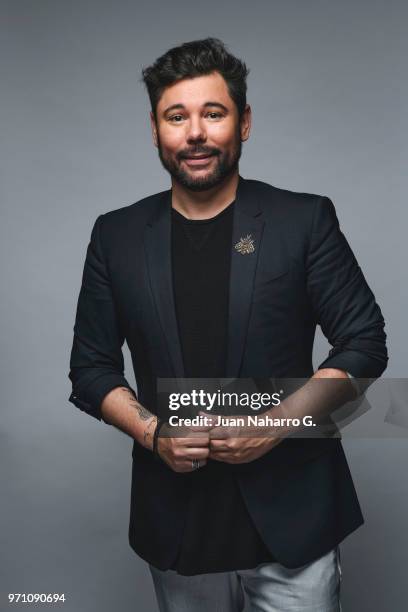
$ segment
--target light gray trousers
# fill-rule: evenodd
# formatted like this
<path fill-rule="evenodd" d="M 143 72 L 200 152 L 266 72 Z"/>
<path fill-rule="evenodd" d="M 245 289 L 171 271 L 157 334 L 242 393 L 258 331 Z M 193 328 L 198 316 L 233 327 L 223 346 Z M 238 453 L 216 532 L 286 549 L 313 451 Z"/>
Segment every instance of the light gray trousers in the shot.
<path fill-rule="evenodd" d="M 340 595 L 341 571 L 339 546 L 324 556 L 299 568 L 289 569 L 275 562 L 262 564 L 253 569 L 243 570 L 221 573 L 213 573 L 190 576 L 183 576 L 172 570 L 160 571 L 149 564 L 160 612 L 242 612 L 245 604 L 244 591 L 247 595 L 251 612 L 341 612 Z"/>

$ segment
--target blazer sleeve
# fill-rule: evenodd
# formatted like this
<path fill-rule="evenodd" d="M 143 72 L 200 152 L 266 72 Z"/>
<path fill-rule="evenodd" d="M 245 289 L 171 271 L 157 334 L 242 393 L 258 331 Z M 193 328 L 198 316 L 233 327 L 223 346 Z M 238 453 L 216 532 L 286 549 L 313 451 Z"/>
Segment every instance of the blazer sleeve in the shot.
<path fill-rule="evenodd" d="M 81 410 L 102 421 L 101 404 L 104 396 L 115 387 L 124 386 L 128 388 L 136 395 L 124 376 L 124 363 L 122 349 L 124 338 L 120 331 L 112 293 L 110 280 L 101 242 L 101 224 L 104 215 L 100 215 L 95 221 L 87 249 L 80 292 L 78 298 L 70 363 L 69 378 L 72 384 L 72 392 L 68 400 Z"/>
<path fill-rule="evenodd" d="M 386 368 L 388 359 L 383 316 L 372 292 L 368 285 L 352 251 L 340 228 L 333 203 L 328 197 L 320 196 L 315 206 L 307 263 L 307 286 L 316 320 L 332 347 L 327 358 L 317 368 L 337 368 L 345 371 L 357 378 L 378 378 Z"/>

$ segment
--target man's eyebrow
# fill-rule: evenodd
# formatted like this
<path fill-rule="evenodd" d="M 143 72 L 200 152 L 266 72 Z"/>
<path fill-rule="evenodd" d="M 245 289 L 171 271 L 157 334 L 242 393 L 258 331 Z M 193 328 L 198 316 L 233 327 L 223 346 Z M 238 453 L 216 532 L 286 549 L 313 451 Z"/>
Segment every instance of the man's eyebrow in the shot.
<path fill-rule="evenodd" d="M 222 109 L 225 113 L 229 112 L 227 107 L 226 106 L 219 102 L 212 101 L 208 101 L 203 105 L 205 108 L 210 107 L 216 107 Z M 168 107 L 163 111 L 163 115 L 173 110 L 183 110 L 187 107 L 184 105 L 180 103 L 176 103 Z"/>

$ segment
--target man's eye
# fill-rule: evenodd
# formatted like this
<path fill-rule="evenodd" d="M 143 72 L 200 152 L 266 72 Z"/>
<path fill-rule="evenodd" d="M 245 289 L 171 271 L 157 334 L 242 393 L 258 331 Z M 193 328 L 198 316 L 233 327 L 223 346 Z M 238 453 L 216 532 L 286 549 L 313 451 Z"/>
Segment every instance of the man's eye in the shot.
<path fill-rule="evenodd" d="M 171 122 L 175 122 L 177 123 L 182 121 L 184 117 L 181 115 L 174 115 L 169 117 L 169 121 Z M 213 119 L 221 118 L 222 117 L 222 113 L 213 111 L 215 112 L 211 112 L 207 113 L 207 116 L 209 116 Z"/>

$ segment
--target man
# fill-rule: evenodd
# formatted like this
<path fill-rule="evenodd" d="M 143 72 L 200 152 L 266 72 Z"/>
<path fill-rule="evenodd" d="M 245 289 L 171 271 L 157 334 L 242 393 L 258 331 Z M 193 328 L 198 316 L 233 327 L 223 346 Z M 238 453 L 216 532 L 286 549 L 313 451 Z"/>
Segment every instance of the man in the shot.
<path fill-rule="evenodd" d="M 129 541 L 135 552 L 149 563 L 161 612 L 199 612 L 216 608 L 228 612 L 242 610 L 244 590 L 254 611 L 301 610 L 330 612 L 340 610 L 339 591 L 340 578 L 339 543 L 364 522 L 340 439 L 333 437 L 228 436 L 213 422 L 172 435 L 170 426 L 161 419 L 156 384 L 159 379 L 198 379 L 295 377 L 341 381 L 353 395 L 353 379 L 380 377 L 387 363 L 383 317 L 338 223 L 333 204 L 327 197 L 279 189 L 261 181 L 244 179 L 238 171 L 242 142 L 249 138 L 252 111 L 246 101 L 246 65 L 229 53 L 219 39 L 208 38 L 174 47 L 142 72 L 150 98 L 152 135 L 162 163 L 171 176 L 171 189 L 97 217 L 87 252 L 76 317 L 69 375 L 74 387 L 69 400 L 89 414 L 119 428 L 134 439 Z M 318 323 L 334 348 L 314 373 L 312 363 L 313 338 Z M 137 385 L 137 396 L 124 377 L 122 346 L 125 338 L 130 349 Z M 289 415 L 319 403 L 306 400 L 302 406 L 283 402 Z M 330 403 L 327 395 L 321 405 Z"/>

